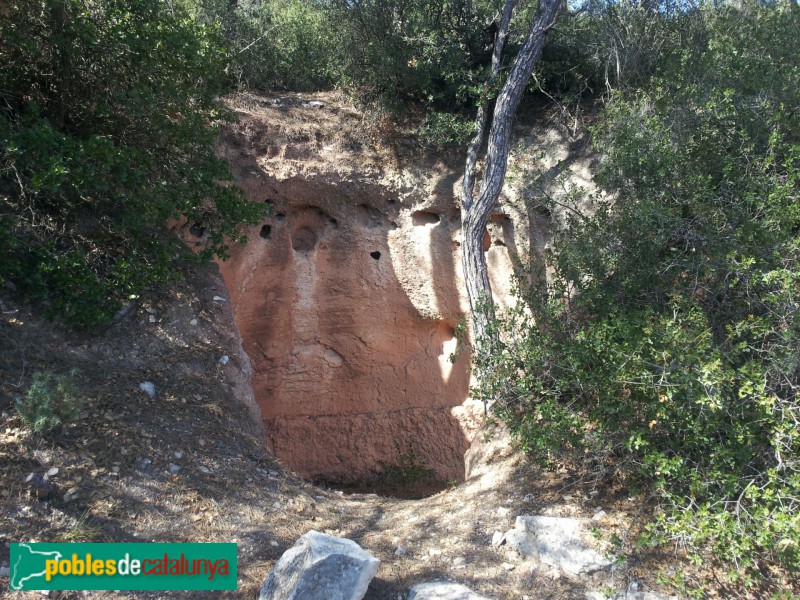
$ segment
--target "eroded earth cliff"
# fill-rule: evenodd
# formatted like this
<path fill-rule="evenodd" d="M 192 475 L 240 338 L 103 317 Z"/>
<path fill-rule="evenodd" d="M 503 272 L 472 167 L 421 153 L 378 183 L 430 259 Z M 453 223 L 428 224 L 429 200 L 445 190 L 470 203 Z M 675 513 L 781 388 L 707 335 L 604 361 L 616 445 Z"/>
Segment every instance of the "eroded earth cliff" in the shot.
<path fill-rule="evenodd" d="M 460 214 L 457 197 L 460 156 L 438 160 L 415 144 L 371 139 L 361 113 L 329 94 L 311 102 L 292 96 L 265 98 L 243 95 L 229 101 L 238 119 L 222 134 L 217 151 L 231 163 L 236 180 L 251 200 L 270 204 L 270 217 L 248 231 L 249 244 L 232 248 L 230 259 L 219 265 L 232 299 L 236 320 L 253 367 L 253 386 L 265 425 L 268 445 L 280 460 L 304 477 L 349 480 L 368 477 L 410 458 L 433 469 L 443 481 L 464 479 L 464 456 L 483 413 L 483 406 L 469 399 L 470 378 L 468 348 L 459 342 L 467 308 L 460 262 Z M 510 186 L 493 216 L 484 240 L 496 300 L 501 307 L 511 304 L 514 267 L 536 258 L 547 248 L 547 213 L 526 200 L 525 188 Z M 199 223 L 193 234 L 203 236 Z"/>

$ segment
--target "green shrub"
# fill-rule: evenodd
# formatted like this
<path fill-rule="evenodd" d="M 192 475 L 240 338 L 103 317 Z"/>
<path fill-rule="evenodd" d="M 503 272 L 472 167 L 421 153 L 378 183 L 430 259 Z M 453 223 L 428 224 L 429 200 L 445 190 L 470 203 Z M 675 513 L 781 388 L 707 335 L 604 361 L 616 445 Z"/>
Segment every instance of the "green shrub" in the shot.
<path fill-rule="evenodd" d="M 680 47 L 670 46 L 658 57 L 653 78 L 644 88 L 614 95 L 594 135 L 604 163 L 596 180 L 609 194 L 588 199 L 592 206 L 583 219 L 570 212 L 554 233 L 553 278 L 525 297 L 526 305 L 496 323 L 505 345 L 479 365 L 483 397 L 492 398 L 524 449 L 544 464 L 572 463 L 601 475 L 613 473 L 634 487 L 651 491 L 662 509 L 649 530 L 650 542 L 676 541 L 698 554 L 711 549 L 743 580 L 758 574 L 765 563 L 777 563 L 792 571 L 800 567 L 800 430 L 800 310 L 800 118 L 786 107 L 800 107 L 800 52 L 792 34 L 800 25 L 798 10 L 775 6 L 745 5 L 741 8 L 719 7 L 696 13 Z"/>
<path fill-rule="evenodd" d="M 166 281 L 174 272 L 176 255 L 185 254 L 165 231 L 168 219 L 186 217 L 205 226 L 210 235 L 204 256 L 225 254 L 227 241 L 241 239 L 236 228 L 242 222 L 254 222 L 262 208 L 247 202 L 237 189 L 223 184 L 231 178 L 227 165 L 213 154 L 216 126 L 224 118 L 215 99 L 225 88 L 226 55 L 218 29 L 197 24 L 185 14 L 157 0 L 103 0 L 88 4 L 79 0 L 8 0 L 0 28 L 0 227 L 6 243 L 0 265 L 0 278 L 12 280 L 23 293 L 42 302 L 51 316 L 64 316 L 74 324 L 90 326 L 107 321 L 124 301 L 149 286 Z"/>
<path fill-rule="evenodd" d="M 219 26 L 224 32 L 230 60 L 227 73 L 240 88 L 267 90 L 288 89 L 299 91 L 312 91 L 331 87 L 334 82 L 332 76 L 333 37 L 332 30 L 336 25 L 329 20 L 325 2 L 318 1 L 302 2 L 295 0 L 274 0 L 270 2 L 251 2 L 244 0 L 235 4 L 224 0 L 184 0 L 184 4 L 201 20 Z"/>
<path fill-rule="evenodd" d="M 465 145 L 474 134 L 475 126 L 475 121 L 462 115 L 453 113 L 429 112 L 425 117 L 421 125 L 416 132 L 421 138 L 435 145 L 441 146 L 448 145 Z"/>
<path fill-rule="evenodd" d="M 76 420 L 80 414 L 81 404 L 77 397 L 77 391 L 75 381 L 77 370 L 73 370 L 67 375 L 56 375 L 49 371 L 41 371 L 34 374 L 31 384 L 26 395 L 16 399 L 15 407 L 25 426 L 35 433 L 40 434 L 46 434 L 62 424 L 67 424 Z"/>

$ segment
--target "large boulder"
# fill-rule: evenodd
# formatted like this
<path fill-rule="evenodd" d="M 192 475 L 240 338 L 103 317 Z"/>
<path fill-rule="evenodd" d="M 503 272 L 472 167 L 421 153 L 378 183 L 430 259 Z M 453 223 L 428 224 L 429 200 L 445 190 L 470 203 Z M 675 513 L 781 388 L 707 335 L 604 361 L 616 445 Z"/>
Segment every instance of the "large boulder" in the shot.
<path fill-rule="evenodd" d="M 361 600 L 366 593 L 369 583 L 376 574 L 380 561 L 351 540 L 327 535 L 314 531 L 310 531 L 299 538 L 298 542 L 281 556 L 262 586 L 259 598 L 263 600 Z"/>
<path fill-rule="evenodd" d="M 447 582 L 430 582 L 428 583 L 418 584 L 411 588 L 407 596 L 407 600 L 491 600 L 474 592 L 466 586 L 457 583 Z"/>

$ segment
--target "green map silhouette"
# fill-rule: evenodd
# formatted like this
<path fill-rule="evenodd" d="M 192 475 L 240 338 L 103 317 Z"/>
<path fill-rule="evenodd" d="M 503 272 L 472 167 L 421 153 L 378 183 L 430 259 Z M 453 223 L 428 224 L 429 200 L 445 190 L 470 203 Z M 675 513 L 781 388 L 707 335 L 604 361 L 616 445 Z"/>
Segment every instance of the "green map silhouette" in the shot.
<path fill-rule="evenodd" d="M 61 559 L 61 553 L 56 551 L 46 552 L 33 550 L 28 544 L 21 543 L 17 545 L 17 555 L 12 562 L 11 568 L 9 585 L 11 590 L 19 590 L 23 589 L 23 583 L 26 590 L 41 589 L 46 589 L 46 586 L 41 588 L 30 587 L 35 583 L 30 581 L 42 577 L 42 583 L 45 583 L 45 561 L 49 559 Z"/>

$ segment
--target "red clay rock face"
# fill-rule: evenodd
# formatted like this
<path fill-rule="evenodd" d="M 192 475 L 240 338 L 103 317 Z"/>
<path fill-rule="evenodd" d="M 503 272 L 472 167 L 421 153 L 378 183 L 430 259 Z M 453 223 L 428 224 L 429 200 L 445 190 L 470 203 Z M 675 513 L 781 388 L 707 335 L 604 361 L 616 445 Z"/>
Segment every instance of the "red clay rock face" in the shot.
<path fill-rule="evenodd" d="M 220 266 L 233 301 L 237 322 L 254 370 L 253 385 L 267 430 L 267 441 L 273 452 L 302 476 L 357 479 L 398 463 L 401 454 L 411 451 L 426 461 L 443 479 L 464 478 L 463 454 L 470 444 L 452 410 L 466 399 L 469 385 L 468 356 L 460 356 L 453 365 L 449 357 L 456 349 L 454 322 L 422 318 L 398 280 L 393 264 L 393 250 L 385 223 L 371 223 L 357 217 L 366 208 L 359 206 L 355 215 L 329 214 L 317 207 L 288 208 L 283 218 L 270 218 L 268 239 L 252 234 L 247 247 L 234 249 L 231 259 Z M 447 294 L 454 285 L 443 286 Z"/>
<path fill-rule="evenodd" d="M 222 136 L 218 152 L 230 162 L 238 183 L 250 199 L 271 203 L 271 216 L 248 231 L 248 245 L 231 248 L 231 258 L 219 266 L 231 295 L 237 324 L 253 368 L 252 386 L 265 426 L 267 444 L 281 461 L 304 477 L 356 481 L 402 463 L 403 456 L 413 453 L 443 480 L 464 479 L 464 455 L 483 416 L 483 406 L 468 399 L 470 380 L 468 352 L 462 352 L 453 363 L 449 358 L 457 351 L 456 326 L 464 317 L 467 302 L 463 290 L 459 250 L 460 222 L 454 195 L 458 172 L 434 161 L 403 163 L 398 154 L 364 144 L 360 115 L 329 100 L 324 111 L 294 107 L 267 108 L 256 98 L 236 105 L 240 122 Z M 513 230 L 501 222 L 490 223 L 487 256 L 499 306 L 507 305 L 512 269 L 509 247 L 514 247 Z"/>

